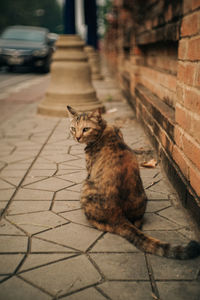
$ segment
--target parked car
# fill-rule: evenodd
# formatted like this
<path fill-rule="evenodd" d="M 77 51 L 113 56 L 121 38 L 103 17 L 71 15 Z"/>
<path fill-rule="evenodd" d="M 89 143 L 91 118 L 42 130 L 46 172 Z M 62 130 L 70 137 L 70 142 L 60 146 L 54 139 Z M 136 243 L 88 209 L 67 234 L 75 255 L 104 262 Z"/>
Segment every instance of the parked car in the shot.
<path fill-rule="evenodd" d="M 11 71 L 15 66 L 30 66 L 36 68 L 41 71 L 46 73 L 49 72 L 50 68 L 51 59 L 54 48 L 55 37 L 54 39 L 49 38 L 49 31 L 46 29 L 41 27 L 21 26 L 11 26 L 7 27 L 0 37 L 0 66 L 8 66 Z"/>

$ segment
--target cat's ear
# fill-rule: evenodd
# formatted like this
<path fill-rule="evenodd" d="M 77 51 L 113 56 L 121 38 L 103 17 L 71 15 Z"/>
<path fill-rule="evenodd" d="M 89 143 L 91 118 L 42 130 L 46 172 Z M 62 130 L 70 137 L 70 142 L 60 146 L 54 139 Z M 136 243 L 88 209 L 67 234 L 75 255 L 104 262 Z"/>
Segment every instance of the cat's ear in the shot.
<path fill-rule="evenodd" d="M 101 117 L 101 109 L 99 108 L 97 109 L 92 112 L 91 111 L 90 117 L 94 117 L 100 119 Z"/>
<path fill-rule="evenodd" d="M 71 117 L 77 116 L 78 114 L 71 106 L 67 106 L 67 109 Z"/>

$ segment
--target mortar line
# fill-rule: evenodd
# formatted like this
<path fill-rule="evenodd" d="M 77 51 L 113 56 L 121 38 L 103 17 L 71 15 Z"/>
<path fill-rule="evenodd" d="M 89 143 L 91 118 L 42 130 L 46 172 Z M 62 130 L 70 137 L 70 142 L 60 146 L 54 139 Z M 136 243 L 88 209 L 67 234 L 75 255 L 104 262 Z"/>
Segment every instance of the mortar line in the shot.
<path fill-rule="evenodd" d="M 41 148 L 36 156 L 27 170 L 25 174 L 18 185 L 15 191 L 11 197 L 3 211 L 0 216 L 0 220 L 5 216 L 7 211 L 9 207 L 12 202 L 13 199 L 18 191 L 21 187 L 23 183 L 33 166 L 46 145 L 53 134 L 61 121 L 61 119 L 59 119 L 55 126 L 43 144 Z"/>

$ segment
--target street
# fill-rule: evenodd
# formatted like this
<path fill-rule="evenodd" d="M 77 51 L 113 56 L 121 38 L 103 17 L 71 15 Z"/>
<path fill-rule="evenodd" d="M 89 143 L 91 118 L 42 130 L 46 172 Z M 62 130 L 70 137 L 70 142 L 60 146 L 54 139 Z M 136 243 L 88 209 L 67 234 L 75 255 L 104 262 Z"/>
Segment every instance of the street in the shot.
<path fill-rule="evenodd" d="M 7 72 L 9 71 L 5 68 L 0 69 L 0 99 L 4 99 L 8 97 L 11 93 L 17 92 L 24 88 L 34 84 L 35 80 L 37 81 L 42 78 L 48 75 L 46 75 L 34 72 L 30 69 L 25 68 L 17 69 L 12 72 Z"/>
<path fill-rule="evenodd" d="M 44 95 L 48 85 L 49 81 L 49 75 L 47 74 L 34 73 L 32 70 L 26 68 L 17 69 L 12 72 L 8 72 L 8 70 L 3 67 L 0 71 L 0 112 L 1 110 L 0 119 L 0 124 L 6 119 L 11 116 L 17 111 L 22 109 L 27 103 L 35 101 L 39 101 Z M 36 85 L 38 87 L 35 89 Z"/>

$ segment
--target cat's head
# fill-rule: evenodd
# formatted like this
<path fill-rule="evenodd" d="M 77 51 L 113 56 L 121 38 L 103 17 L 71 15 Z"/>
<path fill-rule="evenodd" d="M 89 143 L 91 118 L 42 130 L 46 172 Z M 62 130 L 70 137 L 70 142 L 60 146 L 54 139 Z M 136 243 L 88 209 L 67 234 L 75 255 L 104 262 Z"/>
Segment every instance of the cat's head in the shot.
<path fill-rule="evenodd" d="M 70 129 L 70 131 L 75 140 L 80 143 L 84 143 L 88 144 L 93 143 L 100 137 L 106 125 L 106 122 L 102 119 L 100 110 L 98 109 L 92 112 L 85 113 L 87 112 L 78 113 L 76 110 L 69 106 L 67 106 L 68 111 L 71 118 Z"/>

